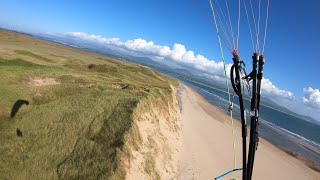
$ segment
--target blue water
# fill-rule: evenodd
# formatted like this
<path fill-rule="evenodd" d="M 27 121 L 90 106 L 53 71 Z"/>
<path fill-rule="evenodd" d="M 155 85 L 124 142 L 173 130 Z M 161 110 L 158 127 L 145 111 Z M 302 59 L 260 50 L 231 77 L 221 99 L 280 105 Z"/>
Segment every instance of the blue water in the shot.
<path fill-rule="evenodd" d="M 318 165 L 320 165 L 320 125 L 307 121 L 290 114 L 275 110 L 266 106 L 260 105 L 259 124 L 259 136 L 267 140 L 278 147 L 288 150 L 292 152 L 300 155 L 312 161 Z M 228 110 L 229 106 L 228 98 L 228 94 L 213 87 L 206 86 L 198 83 L 184 79 L 179 79 L 184 83 L 193 88 L 205 98 L 209 101 L 208 102 L 216 106 L 222 110 L 226 113 L 229 114 Z M 238 105 L 238 98 L 239 97 L 235 96 L 234 101 L 234 105 L 233 112 L 235 119 L 240 119 L 240 109 Z M 250 102 L 247 100 L 245 100 L 245 106 L 250 109 Z M 249 124 L 250 118 L 246 110 L 247 123 Z"/>

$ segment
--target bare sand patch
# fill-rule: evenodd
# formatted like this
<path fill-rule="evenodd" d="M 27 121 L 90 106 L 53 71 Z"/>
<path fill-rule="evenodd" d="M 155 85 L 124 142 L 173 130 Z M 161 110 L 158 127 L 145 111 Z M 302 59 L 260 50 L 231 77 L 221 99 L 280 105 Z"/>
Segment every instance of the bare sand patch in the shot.
<path fill-rule="evenodd" d="M 53 78 L 32 78 L 34 79 L 30 79 L 30 80 L 27 84 L 31 86 L 41 86 L 56 85 L 61 83 L 57 81 Z"/>

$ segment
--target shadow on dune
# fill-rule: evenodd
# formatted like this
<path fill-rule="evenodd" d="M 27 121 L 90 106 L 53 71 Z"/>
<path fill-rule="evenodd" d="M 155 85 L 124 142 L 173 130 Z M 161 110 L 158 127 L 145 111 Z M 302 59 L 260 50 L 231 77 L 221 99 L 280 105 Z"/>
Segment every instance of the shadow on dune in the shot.
<path fill-rule="evenodd" d="M 23 100 L 17 100 L 14 104 L 11 111 L 10 117 L 13 118 L 17 113 L 23 104 L 29 105 L 29 101 Z"/>
<path fill-rule="evenodd" d="M 23 135 L 22 131 L 18 128 L 16 129 L 16 133 L 18 137 L 22 137 Z"/>

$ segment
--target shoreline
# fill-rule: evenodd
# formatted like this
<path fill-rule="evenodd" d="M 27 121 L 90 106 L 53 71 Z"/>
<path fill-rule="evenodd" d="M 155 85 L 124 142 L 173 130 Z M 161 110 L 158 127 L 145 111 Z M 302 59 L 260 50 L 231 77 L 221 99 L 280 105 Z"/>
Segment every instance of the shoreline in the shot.
<path fill-rule="evenodd" d="M 280 149 L 290 155 L 298 159 L 303 162 L 308 166 L 313 169 L 319 172 L 320 172 L 320 162 L 312 158 L 307 156 L 303 153 L 301 151 L 295 151 L 292 149 L 296 149 L 291 145 L 293 144 L 287 145 L 289 144 L 285 145 L 277 143 L 276 143 L 272 140 L 271 139 L 272 137 L 268 137 L 264 134 L 260 134 L 259 139 L 262 139 L 267 142 Z M 215 107 L 222 113 L 228 116 L 230 122 L 230 117 L 228 113 L 215 104 L 206 99 L 207 97 L 199 92 L 191 86 L 186 84 L 180 81 L 181 87 L 182 85 L 186 86 L 191 89 L 202 99 L 208 103 Z M 319 152 L 305 145 L 301 144 L 301 148 L 309 149 L 308 150 L 309 154 L 311 152 L 314 154 L 318 154 L 319 156 Z M 234 117 L 234 120 L 235 124 L 239 124 L 237 128 L 241 128 L 241 121 L 238 119 Z M 291 144 L 292 143 L 299 143 L 300 141 L 298 142 L 294 139 L 290 139 Z M 209 113 L 205 108 L 204 110 L 210 115 L 210 111 Z M 281 133 L 280 132 L 277 132 L 277 133 Z M 285 136 L 288 138 L 290 137 Z M 213 118 L 215 118 L 214 115 Z M 282 133 L 284 133 L 285 132 L 281 132 Z M 273 137 L 274 138 L 276 138 L 277 137 Z"/>
<path fill-rule="evenodd" d="M 181 153 L 181 159 L 179 167 L 180 175 L 178 179 L 211 179 L 228 171 L 234 168 L 233 163 L 233 154 L 231 126 L 230 117 L 220 109 L 211 104 L 197 92 L 185 84 L 181 83 L 181 89 L 178 95 L 181 99 L 182 113 L 183 149 Z M 262 138 L 260 138 L 259 146 L 257 152 L 253 177 L 255 179 L 315 179 L 320 178 L 320 174 L 317 167 L 313 166 L 312 162 L 301 158 L 293 153 L 289 151 L 281 149 Z M 242 155 L 241 140 L 241 123 L 235 120 L 234 123 L 237 162 L 235 168 L 242 167 L 241 159 Z M 226 177 L 241 178 L 241 171 L 233 173 Z"/>

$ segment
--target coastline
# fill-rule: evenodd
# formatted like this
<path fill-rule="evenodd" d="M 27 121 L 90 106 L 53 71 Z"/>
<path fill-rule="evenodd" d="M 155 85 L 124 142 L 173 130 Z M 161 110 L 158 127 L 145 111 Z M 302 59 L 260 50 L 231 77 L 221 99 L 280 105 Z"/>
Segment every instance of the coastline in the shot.
<path fill-rule="evenodd" d="M 182 110 L 181 114 L 182 124 L 183 147 L 180 154 L 179 173 L 178 179 L 212 179 L 234 168 L 233 163 L 233 141 L 230 117 L 222 111 L 208 102 L 198 93 L 182 83 L 181 88 L 180 99 Z M 254 168 L 253 179 L 320 179 L 320 173 L 308 166 L 308 160 L 307 162 L 287 151 L 282 150 L 261 138 L 256 155 L 256 159 Z M 234 121 L 236 150 L 235 154 L 237 158 L 236 168 L 241 167 L 241 159 L 242 155 L 241 148 L 241 133 L 240 129 L 241 125 L 239 121 Z M 225 177 L 234 178 L 241 178 L 241 170 Z"/>
<path fill-rule="evenodd" d="M 182 92 L 179 96 L 185 96 L 187 92 L 190 94 L 187 99 L 185 97 L 183 100 L 178 98 L 180 111 L 185 109 L 184 105 L 188 102 L 188 98 L 193 103 L 188 103 L 195 106 L 188 106 L 191 110 L 187 114 L 183 114 L 183 125 L 188 128 L 186 130 L 191 134 L 188 134 L 181 139 L 170 139 L 170 137 L 179 136 L 179 131 L 177 130 L 175 135 L 171 134 L 166 131 L 171 128 L 167 128 L 165 124 L 156 124 L 163 130 L 162 134 L 166 135 L 166 140 L 170 140 L 170 146 L 172 156 L 167 158 L 172 160 L 171 168 L 166 169 L 156 163 L 152 170 L 160 170 L 159 175 L 164 179 L 174 178 L 183 179 L 211 179 L 233 168 L 232 147 L 232 140 L 229 116 L 224 113 L 223 111 L 212 105 L 199 94 L 189 87 L 181 87 L 191 90 Z M 304 165 L 310 163 L 310 161 L 302 158 L 295 154 L 287 150 L 282 151 L 278 148 L 265 140 L 267 145 L 268 144 L 277 151 L 280 151 L 286 157 L 287 155 L 300 162 L 296 165 L 296 162 L 292 163 L 295 166 L 301 166 L 300 169 L 309 168 Z M 236 132 L 237 152 L 237 167 L 241 166 L 241 144 L 240 133 Z M 304 176 L 297 176 L 297 179 L 319 179 L 319 172 L 315 175 L 313 170 L 310 175 L 305 175 L 305 173 L 309 174 L 310 168 L 300 174 Z M 180 150 L 180 143 L 187 141 L 188 149 Z M 171 162 L 169 161 L 163 160 L 162 155 L 156 157 L 155 162 Z M 138 125 L 145 127 L 144 132 L 150 132 L 150 126 L 141 123 Z M 149 140 L 149 137 L 155 137 L 154 134 L 142 134 L 142 138 Z M 201 123 L 195 125 L 190 121 L 194 119 L 202 119 Z M 228 177 L 241 177 L 241 171 L 233 174 Z M 235 129 L 239 130 L 241 126 L 239 122 L 235 120 Z M 179 171 L 176 175 L 176 164 L 179 160 L 180 156 L 180 163 Z M 59 58 L 59 62 L 65 61 L 64 56 L 58 56 L 54 58 Z M 134 174 L 139 171 L 143 173 L 147 170 L 141 168 L 137 171 L 133 171 Z M 62 52 L 68 52 L 76 53 L 77 51 L 67 49 Z M 93 60 L 94 63 L 98 63 L 101 59 L 100 55 L 98 58 Z M 89 59 L 89 55 L 85 55 L 81 52 L 81 57 L 84 56 L 84 59 Z M 260 142 L 257 154 L 261 154 L 260 148 L 261 144 Z M 275 178 L 275 177 L 266 176 L 265 180 Z M 173 110 L 170 115 L 174 114 L 179 111 Z M 176 159 L 176 152 L 180 152 L 180 155 Z M 155 171 L 151 171 L 150 175 L 156 175 Z M 265 167 L 266 173 L 270 173 L 270 171 Z M 165 122 L 163 117 L 159 122 Z M 136 167 L 133 162 L 130 167 Z M 197 146 L 203 149 L 202 150 L 196 149 Z M 149 160 L 150 164 L 153 165 L 153 161 Z M 284 178 L 277 176 L 276 175 L 276 179 Z M 292 160 L 288 160 L 289 166 Z M 160 141 L 156 141 L 158 146 Z M 273 162 L 278 163 L 278 159 Z M 283 177 L 286 179 L 289 177 L 285 176 Z M 42 62 L 38 61 L 45 64 L 48 62 Z M 184 123 L 187 118 L 188 122 Z M 15 54 L 7 54 L 11 56 Z M 52 58 L 55 56 L 47 56 Z M 158 114 L 154 116 L 162 116 Z M 278 154 L 272 152 L 270 154 Z M 31 59 L 37 62 L 36 59 Z M 164 149 L 168 152 L 170 150 Z M 290 179 L 296 179 L 291 177 L 290 177 Z M 267 166 L 271 165 L 266 163 Z M 152 143 L 148 145 L 154 145 Z M 151 125 L 153 126 L 157 123 Z"/>

